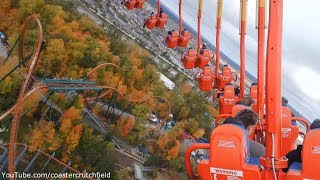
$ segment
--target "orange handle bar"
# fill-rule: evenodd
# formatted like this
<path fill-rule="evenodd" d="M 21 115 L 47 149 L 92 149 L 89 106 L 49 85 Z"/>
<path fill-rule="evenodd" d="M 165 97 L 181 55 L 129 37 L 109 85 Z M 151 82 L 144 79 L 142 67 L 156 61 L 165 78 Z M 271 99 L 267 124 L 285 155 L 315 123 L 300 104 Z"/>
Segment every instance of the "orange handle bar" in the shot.
<path fill-rule="evenodd" d="M 234 81 L 236 82 L 238 79 L 238 74 L 236 72 L 232 72 L 233 80 Z"/>
<path fill-rule="evenodd" d="M 194 173 L 192 170 L 190 159 L 191 152 L 197 149 L 206 149 L 210 150 L 210 144 L 204 143 L 195 143 L 197 144 L 193 144 L 189 147 L 188 148 L 185 154 L 185 161 L 187 173 L 189 177 L 195 178 L 199 178 L 199 175 L 195 174 Z"/>
<path fill-rule="evenodd" d="M 212 98 L 213 102 L 217 97 L 219 93 L 220 94 L 224 92 L 225 91 L 218 91 L 214 93 L 212 97 L 214 98 Z"/>
<path fill-rule="evenodd" d="M 291 120 L 295 120 L 300 122 L 306 125 L 307 129 L 307 131 L 310 130 L 310 125 L 309 121 L 306 120 L 306 119 L 299 117 L 291 117 Z"/>

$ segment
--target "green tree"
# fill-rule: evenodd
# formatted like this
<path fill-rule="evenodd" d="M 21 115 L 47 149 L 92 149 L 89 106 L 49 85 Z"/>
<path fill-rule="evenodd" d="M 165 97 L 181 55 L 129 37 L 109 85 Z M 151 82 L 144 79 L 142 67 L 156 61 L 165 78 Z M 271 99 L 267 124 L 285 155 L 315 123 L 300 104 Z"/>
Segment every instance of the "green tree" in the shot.
<path fill-rule="evenodd" d="M 27 0 L 20 0 L 19 3 L 19 14 L 20 20 L 23 20 L 25 17 L 34 13 L 39 13 L 44 5 L 44 0 L 31 0 L 33 1 Z"/>
<path fill-rule="evenodd" d="M 141 105 L 137 105 L 133 108 L 132 112 L 134 116 L 135 115 L 137 120 L 141 121 L 145 121 L 148 117 L 150 112 L 150 110 L 149 106 L 148 106 L 144 104 L 139 104 Z"/>
<path fill-rule="evenodd" d="M 43 62 L 43 68 L 40 70 L 44 73 L 49 75 L 50 76 L 54 77 L 58 75 L 59 76 L 63 76 L 67 75 L 67 66 L 68 58 L 64 42 L 62 39 L 50 39 L 48 43 L 44 57 Z"/>

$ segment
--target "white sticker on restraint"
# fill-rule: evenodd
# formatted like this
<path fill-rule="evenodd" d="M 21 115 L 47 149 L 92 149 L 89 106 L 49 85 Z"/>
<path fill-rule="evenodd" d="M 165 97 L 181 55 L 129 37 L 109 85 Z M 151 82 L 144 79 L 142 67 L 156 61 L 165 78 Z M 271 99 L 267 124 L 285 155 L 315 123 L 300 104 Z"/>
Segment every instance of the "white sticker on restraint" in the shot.
<path fill-rule="evenodd" d="M 312 146 L 312 154 L 320 154 L 320 146 Z"/>
<path fill-rule="evenodd" d="M 282 136 L 284 138 L 291 138 L 291 128 L 281 128 Z"/>
<path fill-rule="evenodd" d="M 243 177 L 243 171 L 242 171 L 227 169 L 218 168 L 210 167 L 210 172 L 216 174 L 224 175 L 232 177 Z"/>
<path fill-rule="evenodd" d="M 231 148 L 236 148 L 235 142 L 231 141 L 219 140 L 218 143 L 218 147 Z"/>

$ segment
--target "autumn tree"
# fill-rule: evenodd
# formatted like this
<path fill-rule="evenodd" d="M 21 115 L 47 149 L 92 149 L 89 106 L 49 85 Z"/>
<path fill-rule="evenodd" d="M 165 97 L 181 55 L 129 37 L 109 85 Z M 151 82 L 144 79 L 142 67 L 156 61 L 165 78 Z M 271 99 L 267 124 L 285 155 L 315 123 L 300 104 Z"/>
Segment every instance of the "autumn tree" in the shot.
<path fill-rule="evenodd" d="M 42 71 L 52 77 L 56 77 L 57 75 L 61 77 L 66 75 L 67 69 L 68 56 L 65 47 L 64 41 L 61 39 L 50 39 L 48 43 L 43 61 L 43 67 Z"/>
<path fill-rule="evenodd" d="M 135 122 L 134 119 L 133 119 L 129 117 L 130 118 L 122 118 L 118 120 L 117 121 L 117 129 L 119 133 L 122 137 L 127 137 L 129 133 L 130 133 L 133 128 Z"/>
<path fill-rule="evenodd" d="M 45 0 L 31 0 L 33 1 L 27 0 L 20 0 L 19 3 L 19 14 L 20 20 L 22 20 L 29 15 L 33 14 L 34 13 L 39 13 L 41 10 L 45 2 L 43 1 Z"/>
<path fill-rule="evenodd" d="M 43 121 L 36 122 L 30 136 L 28 136 L 27 140 L 29 145 L 37 149 L 41 149 L 45 150 L 54 151 L 59 147 L 61 142 L 57 135 L 56 134 L 53 122 L 42 120 Z M 30 149 L 30 151 L 34 151 L 34 149 Z"/>
<path fill-rule="evenodd" d="M 137 120 L 143 121 L 147 119 L 149 116 L 150 111 L 151 113 L 149 106 L 148 106 L 145 104 L 140 104 L 142 105 L 137 105 L 133 108 L 132 112 L 134 116 L 135 115 Z"/>
<path fill-rule="evenodd" d="M 113 143 L 108 141 L 104 140 L 101 135 L 95 135 L 92 129 L 87 126 L 84 126 L 82 135 L 78 145 L 74 150 L 71 156 L 72 162 L 80 167 L 87 170 L 87 172 L 111 172 L 111 175 L 115 175 L 114 174 L 115 169 L 114 164 L 116 160 L 115 148 Z"/>

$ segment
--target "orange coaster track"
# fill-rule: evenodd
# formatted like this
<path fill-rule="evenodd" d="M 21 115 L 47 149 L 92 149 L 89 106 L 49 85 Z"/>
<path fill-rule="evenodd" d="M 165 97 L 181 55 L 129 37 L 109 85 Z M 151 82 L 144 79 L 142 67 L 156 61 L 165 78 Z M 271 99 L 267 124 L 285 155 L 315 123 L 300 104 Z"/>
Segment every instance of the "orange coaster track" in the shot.
<path fill-rule="evenodd" d="M 24 49 L 23 44 L 24 36 L 28 27 L 28 26 L 31 21 L 35 21 L 37 25 L 38 35 L 38 39 L 36 47 L 31 57 L 31 64 L 29 68 L 28 72 L 20 90 L 17 101 L 13 119 L 12 122 L 12 127 L 10 133 L 9 147 L 8 162 L 8 167 L 9 173 L 13 174 L 15 172 L 15 168 L 14 164 L 15 160 L 15 147 L 14 145 L 16 140 L 20 114 L 21 106 L 29 81 L 36 66 L 40 52 L 41 46 L 43 42 L 42 26 L 39 19 L 37 15 L 32 15 L 28 17 L 27 17 L 22 27 L 20 38 L 20 43 L 21 41 L 20 48 L 20 54 L 22 58 L 23 56 L 23 51 Z M 14 179 L 13 177 L 9 179 Z"/>

